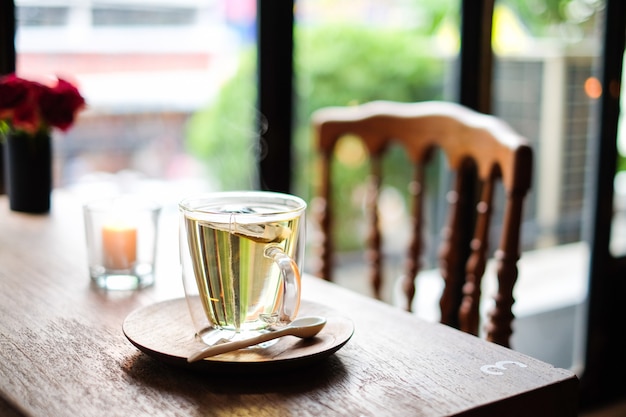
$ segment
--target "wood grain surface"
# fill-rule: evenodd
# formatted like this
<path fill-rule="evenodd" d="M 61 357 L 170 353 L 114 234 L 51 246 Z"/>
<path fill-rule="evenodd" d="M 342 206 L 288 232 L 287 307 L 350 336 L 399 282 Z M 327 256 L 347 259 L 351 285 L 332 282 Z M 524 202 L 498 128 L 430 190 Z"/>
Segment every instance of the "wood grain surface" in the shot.
<path fill-rule="evenodd" d="M 140 352 L 123 334 L 122 325 L 128 315 L 139 308 L 182 296 L 182 285 L 177 274 L 157 275 L 156 286 L 133 292 L 104 292 L 92 286 L 88 276 L 80 202 L 69 195 L 55 191 L 50 215 L 34 216 L 10 211 L 5 197 L 0 198 L 0 407 L 3 415 L 50 416 L 271 416 L 429 416 L 459 415 L 478 416 L 575 416 L 578 380 L 573 373 L 436 323 L 425 322 L 408 313 L 311 276 L 303 277 L 302 297 L 354 322 L 354 336 L 339 351 L 310 367 L 251 375 L 200 372 L 171 365 Z M 162 219 L 162 238 L 167 240 L 159 248 L 160 271 L 175 271 L 178 257 L 172 237 L 176 235 L 177 222 Z"/>

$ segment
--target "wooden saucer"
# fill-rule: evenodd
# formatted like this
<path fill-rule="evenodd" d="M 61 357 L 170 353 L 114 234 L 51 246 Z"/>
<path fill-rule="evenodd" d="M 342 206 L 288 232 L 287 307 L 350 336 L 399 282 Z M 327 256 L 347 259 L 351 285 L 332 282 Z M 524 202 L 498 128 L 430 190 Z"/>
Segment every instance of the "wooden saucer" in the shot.
<path fill-rule="evenodd" d="M 161 302 L 137 309 L 128 315 L 123 324 L 123 331 L 128 340 L 141 351 L 156 359 L 175 365 L 212 372 L 231 372 L 242 373 L 271 372 L 304 366 L 330 356 L 346 344 L 354 332 L 354 326 L 351 320 L 340 316 L 331 309 L 318 303 L 302 300 L 298 316 L 317 315 L 326 317 L 327 323 L 323 330 L 313 339 L 301 339 L 291 336 L 283 337 L 276 343 L 266 348 L 251 348 L 223 354 L 192 363 L 187 363 L 187 356 L 206 345 L 196 339 L 185 298 L 181 298 Z"/>

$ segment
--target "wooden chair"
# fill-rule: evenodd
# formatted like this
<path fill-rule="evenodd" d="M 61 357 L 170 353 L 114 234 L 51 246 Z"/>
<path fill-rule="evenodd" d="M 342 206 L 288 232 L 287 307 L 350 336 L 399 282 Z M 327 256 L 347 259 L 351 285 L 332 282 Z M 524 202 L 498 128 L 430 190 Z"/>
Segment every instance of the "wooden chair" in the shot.
<path fill-rule="evenodd" d="M 367 258 L 371 265 L 371 283 L 375 295 L 380 298 L 381 278 L 381 232 L 378 226 L 379 217 L 377 204 L 382 175 L 381 158 L 391 143 L 400 144 L 414 165 L 414 176 L 409 187 L 412 198 L 412 236 L 408 250 L 402 287 L 406 297 L 406 309 L 410 310 L 415 291 L 415 278 L 420 268 L 420 256 L 422 252 L 423 195 L 426 164 L 437 147 L 445 154 L 448 166 L 454 176 L 454 188 L 447 194 L 450 205 L 447 223 L 444 227 L 439 255 L 440 270 L 445 284 L 440 302 L 441 322 L 477 336 L 479 327 L 480 286 L 488 255 L 490 225 L 492 218 L 494 187 L 499 179 L 506 194 L 500 239 L 495 254 L 497 267 L 498 289 L 485 331 L 486 339 L 508 347 L 512 328 L 513 288 L 517 278 L 517 264 L 520 254 L 520 230 L 523 201 L 530 187 L 532 168 L 532 151 L 525 139 L 514 132 L 507 124 L 493 116 L 482 114 L 460 105 L 448 102 L 403 103 L 379 101 L 351 107 L 331 107 L 318 110 L 312 117 L 316 145 L 321 156 L 321 184 L 316 213 L 320 226 L 320 265 L 315 274 L 332 281 L 333 244 L 331 237 L 332 221 L 331 162 L 335 143 L 346 134 L 355 135 L 362 140 L 370 155 L 371 169 L 371 194 L 366 200 L 371 231 L 368 240 Z"/>

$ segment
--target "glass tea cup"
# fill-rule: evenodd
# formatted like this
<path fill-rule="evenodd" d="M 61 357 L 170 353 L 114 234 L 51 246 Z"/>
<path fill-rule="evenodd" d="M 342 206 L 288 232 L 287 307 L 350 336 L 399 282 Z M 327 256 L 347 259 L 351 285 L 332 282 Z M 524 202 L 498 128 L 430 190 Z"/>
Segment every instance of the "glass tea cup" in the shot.
<path fill-rule="evenodd" d="M 288 324 L 296 317 L 300 302 L 300 265 L 303 257 L 306 202 L 298 197 L 286 194 L 260 191 L 234 191 L 208 194 L 186 198 L 179 203 L 180 235 L 180 256 L 185 294 L 197 334 L 206 344 L 213 344 L 222 339 L 235 340 L 249 337 L 265 331 L 270 327 Z"/>

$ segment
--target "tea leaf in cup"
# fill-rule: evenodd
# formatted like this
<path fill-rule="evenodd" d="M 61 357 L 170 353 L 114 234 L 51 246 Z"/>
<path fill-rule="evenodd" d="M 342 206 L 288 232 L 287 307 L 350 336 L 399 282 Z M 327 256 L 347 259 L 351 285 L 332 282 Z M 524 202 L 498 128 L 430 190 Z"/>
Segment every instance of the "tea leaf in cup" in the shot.
<path fill-rule="evenodd" d="M 246 225 L 236 224 L 233 233 L 260 243 L 279 243 L 286 239 L 292 234 L 290 229 L 279 224 L 256 224 Z"/>

